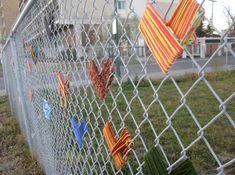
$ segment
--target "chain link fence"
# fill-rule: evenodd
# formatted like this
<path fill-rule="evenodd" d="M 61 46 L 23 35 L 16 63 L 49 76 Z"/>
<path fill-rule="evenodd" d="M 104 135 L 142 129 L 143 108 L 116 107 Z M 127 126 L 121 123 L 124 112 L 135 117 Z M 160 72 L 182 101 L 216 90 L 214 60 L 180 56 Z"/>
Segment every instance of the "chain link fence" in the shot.
<path fill-rule="evenodd" d="M 138 29 L 139 20 L 146 5 L 144 1 L 131 0 L 127 1 L 95 0 L 30 0 L 19 23 L 15 28 L 3 50 L 3 60 L 5 80 L 12 114 L 18 117 L 22 131 L 26 136 L 31 150 L 37 157 L 46 174 L 108 174 L 144 174 L 145 164 L 143 157 L 151 147 L 155 146 L 159 148 L 167 164 L 169 172 L 188 156 L 192 161 L 199 174 L 235 174 L 235 154 L 234 150 L 235 144 L 234 99 L 235 95 L 234 85 L 224 84 L 229 87 L 221 93 L 214 79 L 206 73 L 211 70 L 211 63 L 216 59 L 221 49 L 227 49 L 232 61 L 235 59 L 230 40 L 226 39 L 229 31 L 220 34 L 220 44 L 209 58 L 202 61 L 197 59 L 190 46 L 183 46 L 188 58 L 180 58 L 170 72 L 166 76 L 161 72 L 150 51 L 144 43 L 143 38 Z M 127 128 L 132 137 L 133 146 L 124 157 L 128 157 L 127 163 L 123 168 L 116 170 L 112 157 L 103 135 L 103 128 L 108 120 L 112 125 L 117 139 L 121 135 L 122 129 Z M 110 69 L 115 68 L 115 75 L 111 75 L 114 70 L 105 70 L 110 74 L 106 79 L 110 86 L 105 85 L 100 92 L 92 82 L 89 74 L 91 61 L 98 69 L 98 74 L 94 79 L 98 79 L 103 74 L 107 60 L 111 61 Z M 173 0 L 166 3 L 152 1 L 156 8 L 167 20 L 178 2 Z M 85 122 L 88 128 L 79 142 L 78 136 L 74 131 L 77 124 Z M 189 69 L 196 73 L 180 78 L 176 76 L 185 73 L 184 69 Z M 226 64 L 223 68 L 232 69 L 233 67 Z M 104 99 L 97 96 L 105 92 Z M 226 59 L 223 54 L 219 59 Z"/>

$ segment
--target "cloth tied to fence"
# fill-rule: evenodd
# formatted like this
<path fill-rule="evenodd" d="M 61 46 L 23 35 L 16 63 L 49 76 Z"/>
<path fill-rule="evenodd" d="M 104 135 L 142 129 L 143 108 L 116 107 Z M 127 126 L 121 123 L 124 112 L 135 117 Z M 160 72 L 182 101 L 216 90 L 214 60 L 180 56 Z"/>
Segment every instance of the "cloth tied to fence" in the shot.
<path fill-rule="evenodd" d="M 167 174 L 174 175 L 197 175 L 192 163 L 188 158 L 179 163 L 179 165 L 174 168 L 169 174 L 167 170 L 167 165 L 164 159 L 156 147 L 153 147 L 146 153 L 144 157 L 146 170 L 147 170 L 146 174 L 151 175 L 169 175 Z"/>
<path fill-rule="evenodd" d="M 98 67 L 95 61 L 93 60 L 90 61 L 88 66 L 89 70 L 90 78 L 97 95 L 102 102 L 105 98 L 108 92 L 110 85 L 111 87 L 112 82 L 114 79 L 115 68 L 111 59 L 108 59 L 104 61 L 103 68 L 100 72 L 98 69 Z"/>
<path fill-rule="evenodd" d="M 26 63 L 26 67 L 28 72 L 31 73 L 32 71 L 32 62 L 29 60 L 27 60 Z"/>
<path fill-rule="evenodd" d="M 69 91 L 68 92 L 69 86 L 70 76 L 68 75 L 65 80 L 63 79 L 62 74 L 60 71 L 57 73 L 58 83 L 58 87 L 59 93 L 61 97 L 61 98 L 60 102 L 62 107 L 65 108 L 67 107 L 67 103 Z"/>
<path fill-rule="evenodd" d="M 32 59 L 35 65 L 36 64 L 37 64 L 38 59 L 36 53 L 36 52 L 33 46 L 32 45 L 29 49 L 31 54 Z"/>
<path fill-rule="evenodd" d="M 157 11 L 152 3 L 148 3 L 147 7 L 141 20 L 139 25 L 139 29 L 142 34 L 154 57 L 159 65 L 161 69 L 164 73 L 168 73 L 169 69 L 170 69 L 177 58 L 182 55 L 183 51 L 183 46 L 179 43 L 180 41 L 184 44 L 190 44 L 194 40 L 196 40 L 195 30 L 200 24 L 203 18 L 203 15 L 200 15 L 199 11 L 200 7 L 199 3 L 195 0 L 181 0 L 178 6 L 169 22 L 166 22 Z"/>
<path fill-rule="evenodd" d="M 205 10 L 201 7 L 201 10 L 200 8 L 200 4 L 195 0 L 181 0 L 176 9 L 170 20 L 167 24 L 171 29 L 177 37 L 179 40 L 183 40 L 182 43 L 185 44 L 189 44 L 193 41 L 195 40 L 195 35 L 196 37 L 195 30 L 197 29 L 204 17 L 204 15 L 202 15 L 201 16 L 200 11 L 204 14 Z M 188 32 L 189 32 L 188 35 L 187 33 Z M 186 34 L 187 34 L 187 36 L 185 36 Z"/>
<path fill-rule="evenodd" d="M 52 111 L 51 107 L 48 101 L 44 99 L 43 102 L 43 107 L 44 117 L 48 120 L 52 119 L 51 118 L 51 115 Z"/>
<path fill-rule="evenodd" d="M 176 58 L 178 58 L 183 52 L 183 48 L 171 32 L 167 27 L 164 21 L 160 15 L 154 7 L 153 4 L 148 4 L 143 17 L 142 18 L 139 25 L 139 28 L 148 46 L 160 67 L 163 72 L 167 73 L 172 66 Z"/>
<path fill-rule="evenodd" d="M 32 88 L 29 88 L 28 91 L 28 97 L 30 102 L 32 102 L 33 98 L 33 92 Z"/>
<path fill-rule="evenodd" d="M 77 124 L 75 117 L 72 117 L 71 123 L 73 130 L 76 140 L 79 145 L 80 148 L 84 147 L 83 146 L 83 138 L 85 135 L 85 134 L 89 132 L 89 129 L 86 122 L 84 121 L 86 120 L 82 120 L 80 123 L 80 125 Z"/>
<path fill-rule="evenodd" d="M 128 128 L 124 128 L 118 140 L 115 137 L 115 135 L 110 122 L 107 122 L 103 130 L 104 137 L 108 146 L 109 149 L 113 157 L 116 169 L 118 169 L 122 168 L 125 164 L 127 160 L 128 159 L 123 157 L 126 156 L 127 156 L 128 152 L 129 152 L 133 145 L 132 142 L 132 138 L 127 129 Z"/>

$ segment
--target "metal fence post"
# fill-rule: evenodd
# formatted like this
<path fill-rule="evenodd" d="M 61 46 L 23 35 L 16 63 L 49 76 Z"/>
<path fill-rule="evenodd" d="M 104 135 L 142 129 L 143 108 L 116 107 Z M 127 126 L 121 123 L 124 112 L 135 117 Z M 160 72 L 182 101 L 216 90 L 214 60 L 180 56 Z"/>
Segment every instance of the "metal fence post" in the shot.
<path fill-rule="evenodd" d="M 119 55 L 116 59 L 116 63 L 115 61 L 116 67 L 116 73 L 118 78 L 121 78 L 121 66 L 120 59 Z M 119 27 L 118 23 L 117 18 L 115 18 L 116 26 L 116 34 L 114 34 L 115 36 L 115 43 L 117 47 L 117 50 L 119 50 L 119 37 L 118 39 L 119 35 L 119 32 L 118 25 Z M 117 0 L 114 0 L 115 9 L 114 12 L 116 13 L 114 13 L 117 17 L 118 13 L 117 9 L 118 3 L 117 5 Z M 118 53 L 118 52 L 119 51 L 115 52 Z"/>
<path fill-rule="evenodd" d="M 5 88 L 6 92 L 9 97 L 8 101 L 9 99 L 9 101 L 11 113 L 12 116 L 13 114 L 13 110 L 12 103 L 13 105 L 12 98 L 12 94 L 10 93 L 10 89 L 9 85 L 10 87 L 9 79 L 9 75 L 6 73 L 9 73 L 9 65 L 7 65 L 7 60 L 6 60 L 7 58 L 5 54 L 7 53 L 3 52 L 2 52 L 3 68 L 3 72 L 4 80 Z"/>
<path fill-rule="evenodd" d="M 30 136 L 30 132 L 29 127 L 27 121 L 27 116 L 26 105 L 23 90 L 24 89 L 22 85 L 23 82 L 21 73 L 20 68 L 20 63 L 18 59 L 17 53 L 17 49 L 14 38 L 11 38 L 10 41 L 11 50 L 12 54 L 12 57 L 16 64 L 15 63 L 16 73 L 16 80 L 17 80 L 16 84 L 19 97 L 19 101 L 18 102 L 22 107 L 22 114 L 17 114 L 23 116 L 20 116 L 23 120 L 24 125 L 25 129 L 26 132 L 25 132 L 27 139 L 31 152 L 32 152 L 32 148 Z"/>
<path fill-rule="evenodd" d="M 206 71 L 212 71 L 212 64 L 219 50 L 231 43 L 221 39 L 221 46 L 207 59 L 196 59 L 210 54 L 206 53 L 208 39 L 200 42 L 200 53 L 193 53 L 195 48 L 190 49 L 190 45 L 180 44 L 187 55 L 187 59 L 175 61 L 165 49 L 157 48 L 159 53 L 168 57 L 163 60 L 162 65 L 168 58 L 169 64 L 174 66 L 167 75 L 163 74 L 159 66 L 158 58 L 148 46 L 148 40 L 156 45 L 170 46 L 170 41 L 159 30 L 170 27 L 164 22 L 159 27 L 157 23 L 151 27 L 156 27 L 162 37 L 163 44 L 156 34 L 150 35 L 146 39 L 138 27 L 142 14 L 146 7 L 146 2 L 142 1 L 106 0 L 49 0 L 29 0 L 16 23 L 6 44 L 3 49 L 5 78 L 11 105 L 12 111 L 18 118 L 21 128 L 25 132 L 31 151 L 35 151 L 45 173 L 49 175 L 66 174 L 64 175 L 77 174 L 87 175 L 94 174 L 102 174 L 143 175 L 145 168 L 144 156 L 154 146 L 159 148 L 169 171 L 173 169 L 190 154 L 196 156 L 189 156 L 197 167 L 201 167 L 201 161 L 194 161 L 202 153 L 209 157 L 207 167 L 213 167 L 203 174 L 217 170 L 218 174 L 223 174 L 229 166 L 234 164 L 235 160 L 230 154 L 230 150 L 224 150 L 224 142 L 215 150 L 213 141 L 222 141 L 216 138 L 220 129 L 226 129 L 226 136 L 231 137 L 235 127 L 235 123 L 230 112 L 235 94 L 232 83 L 228 83 L 235 72 L 226 72 L 223 86 L 214 86 L 221 78 L 215 78 L 213 72 L 209 77 Z M 113 126 L 113 133 L 109 135 L 117 140 L 122 134 L 124 129 L 130 133 L 132 139 L 124 144 L 134 142 L 134 147 L 127 151 L 123 158 L 127 161 L 124 168 L 117 170 L 113 161 L 113 152 L 106 143 L 103 131 L 109 121 Z M 222 152 L 226 152 L 226 160 L 222 161 L 221 156 L 217 151 L 220 146 Z M 160 12 L 158 1 L 149 0 L 149 3 L 153 2 L 153 8 Z M 177 5 L 176 1 L 172 0 L 166 13 L 173 11 L 172 7 Z M 140 26 L 145 28 L 148 20 L 154 21 L 156 19 L 146 17 Z M 171 29 L 167 35 L 179 40 Z M 227 50 L 235 57 L 234 53 L 229 46 Z M 73 59 L 76 54 L 82 58 Z M 168 51 L 175 50 L 173 45 Z M 219 38 L 208 38 L 212 41 Z M 188 73 L 196 73 L 190 77 Z M 151 16 L 150 10 L 147 16 Z M 220 90 L 226 85 L 226 89 Z M 226 59 L 224 55 L 221 59 Z"/>

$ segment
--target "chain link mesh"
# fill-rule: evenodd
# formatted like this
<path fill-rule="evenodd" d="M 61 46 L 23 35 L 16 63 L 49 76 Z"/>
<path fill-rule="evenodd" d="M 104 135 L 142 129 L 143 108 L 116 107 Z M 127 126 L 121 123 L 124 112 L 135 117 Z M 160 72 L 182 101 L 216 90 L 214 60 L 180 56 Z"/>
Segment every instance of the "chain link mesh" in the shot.
<path fill-rule="evenodd" d="M 144 164 L 143 155 L 153 146 L 158 146 L 167 163 L 169 171 L 187 156 L 191 157 L 193 162 L 200 160 L 196 167 L 201 174 L 207 174 L 205 170 L 201 170 L 201 165 L 205 167 L 204 161 L 208 161 L 211 166 L 210 172 L 221 174 L 229 173 L 234 167 L 235 159 L 234 154 L 234 133 L 235 123 L 229 105 L 234 107 L 235 88 L 229 89 L 224 93 L 218 93 L 215 85 L 206 73 L 211 70 L 211 64 L 220 50 L 227 48 L 230 54 L 234 57 L 234 52 L 229 45 L 227 38 L 228 31 L 221 35 L 220 45 L 208 60 L 202 61 L 196 58 L 189 46 L 183 46 L 190 59 L 184 61 L 178 61 L 168 75 L 163 75 L 147 47 L 141 47 L 139 43 L 141 36 L 137 27 L 141 16 L 135 5 L 138 1 L 132 0 L 126 1 L 125 18 L 115 7 L 115 1 L 107 0 L 35 0 L 3 51 L 3 60 L 6 85 L 13 115 L 18 117 L 22 131 L 26 136 L 31 149 L 36 155 L 46 174 L 144 174 Z M 104 139 L 102 131 L 107 120 L 111 122 L 118 137 L 123 129 L 127 127 L 133 137 L 134 147 L 128 157 L 127 165 L 119 171 L 115 169 L 112 158 Z M 113 60 L 116 70 L 113 83 L 105 100 L 100 102 L 91 83 L 88 71 L 88 60 L 94 60 L 101 69 L 104 61 L 109 58 Z M 71 120 L 73 115 L 79 123 L 84 118 L 90 130 L 84 138 L 83 148 L 81 150 L 74 136 Z M 59 70 L 63 76 L 70 75 L 70 82 L 67 108 L 63 108 L 60 103 L 61 97 L 58 92 L 58 83 L 57 74 Z M 192 65 L 189 69 L 196 73 L 191 78 L 185 87 L 177 77 L 182 71 L 180 65 Z M 160 12 L 167 18 L 177 3 L 173 0 L 163 12 L 158 1 L 153 1 Z M 215 143 L 221 142 L 225 139 L 231 139 L 233 146 L 230 150 L 224 150 L 228 147 L 217 147 Z M 43 105 L 45 99 L 51 108 L 51 120 L 44 118 Z M 228 127 L 232 138 L 218 138 L 215 131 L 222 132 Z M 201 109 L 213 110 L 212 115 L 205 117 L 207 113 Z M 113 25 L 117 26 L 117 35 L 113 35 Z M 32 60 L 30 48 L 34 50 L 35 60 Z M 192 103 L 196 99 L 200 99 L 198 104 Z M 213 101 L 215 105 L 207 104 Z M 208 96 L 203 92 L 208 92 Z"/>

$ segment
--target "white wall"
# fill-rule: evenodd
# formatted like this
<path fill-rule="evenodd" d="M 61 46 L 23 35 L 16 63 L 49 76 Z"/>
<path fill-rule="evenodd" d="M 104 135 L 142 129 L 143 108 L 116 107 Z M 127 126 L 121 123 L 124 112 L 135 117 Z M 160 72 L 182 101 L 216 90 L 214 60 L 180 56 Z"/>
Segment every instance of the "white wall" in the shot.
<path fill-rule="evenodd" d="M 110 3 L 107 3 L 106 0 L 96 0 L 94 5 L 94 0 L 86 0 L 88 1 L 82 0 L 58 0 L 60 12 L 60 16 L 58 19 L 59 22 L 64 24 L 66 23 L 70 24 L 79 23 L 89 23 L 91 16 L 92 18 L 92 22 L 95 23 L 100 23 L 101 21 L 101 16 L 105 19 L 111 19 L 113 15 L 114 7 L 113 3 L 110 0 Z"/>
<path fill-rule="evenodd" d="M 132 7 L 134 8 L 135 14 L 132 15 L 135 15 L 137 18 L 141 18 L 139 17 L 143 16 L 144 11 L 147 4 L 147 0 L 133 0 L 132 3 Z M 161 10 L 159 11 L 164 13 L 163 14 L 165 13 L 169 6 L 171 2 L 171 0 L 157 0 L 157 6 L 158 10 Z M 128 5 L 129 5 L 130 1 L 131 0 L 126 0 L 127 4 L 127 8 L 124 10 L 119 10 L 119 13 L 121 17 L 125 18 L 127 15 L 127 14 L 131 12 Z M 171 14 L 174 9 L 179 1 L 180 0 L 175 0 L 174 3 L 173 7 L 170 14 Z"/>
<path fill-rule="evenodd" d="M 107 4 L 107 0 L 86 0 L 88 1 L 82 0 L 58 0 L 60 12 L 60 16 L 57 20 L 61 23 L 66 23 L 71 24 L 75 22 L 80 23 L 83 19 L 83 23 L 89 22 L 89 19 L 92 15 L 92 22 L 96 23 L 100 23 L 101 19 L 101 16 L 102 17 L 107 20 L 108 20 L 112 19 L 114 11 L 114 0 L 109 0 Z M 133 0 L 132 3 L 132 8 L 134 8 L 134 12 L 135 14 L 132 13 L 131 16 L 136 16 L 138 19 L 142 16 L 146 6 L 147 2 L 147 0 Z M 158 11 L 159 10 L 164 13 L 167 9 L 171 1 L 172 0 L 157 0 Z M 126 9 L 119 9 L 118 11 L 119 15 L 123 18 L 124 18 L 128 17 L 126 16 L 131 13 L 131 10 L 129 8 L 130 0 L 126 0 Z M 180 0 L 175 0 L 175 2 L 179 1 Z M 176 7 L 176 3 L 174 5 Z"/>

